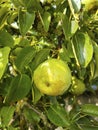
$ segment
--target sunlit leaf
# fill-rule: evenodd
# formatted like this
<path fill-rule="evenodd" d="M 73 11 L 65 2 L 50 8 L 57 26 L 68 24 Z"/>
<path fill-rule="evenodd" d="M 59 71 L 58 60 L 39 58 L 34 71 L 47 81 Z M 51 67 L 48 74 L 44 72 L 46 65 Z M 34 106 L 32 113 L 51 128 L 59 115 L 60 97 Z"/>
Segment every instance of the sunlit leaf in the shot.
<path fill-rule="evenodd" d="M 21 34 L 24 35 L 27 33 L 31 26 L 32 25 L 33 25 L 35 17 L 35 13 L 31 13 L 23 11 L 20 9 L 19 12 L 19 25 Z"/>
<path fill-rule="evenodd" d="M 0 29 L 4 27 L 2 26 L 4 26 L 7 19 L 9 8 L 7 6 L 3 6 L 5 7 L 0 8 Z"/>
<path fill-rule="evenodd" d="M 73 7 L 73 8 L 75 12 L 79 12 L 81 8 L 81 0 L 71 0 Z"/>
<path fill-rule="evenodd" d="M 0 113 L 1 121 L 2 125 L 7 127 L 13 118 L 14 110 L 15 112 L 15 107 L 13 106 L 3 106 L 1 109 Z"/>
<path fill-rule="evenodd" d="M 87 67 L 91 60 L 93 55 L 93 48 L 91 40 L 88 34 L 86 33 L 82 33 L 80 32 L 76 34 L 73 38 L 72 49 L 73 47 L 73 53 L 74 53 L 77 64 L 78 65 L 82 66 L 83 67 Z"/>
<path fill-rule="evenodd" d="M 63 15 L 62 18 L 62 26 L 63 30 L 66 40 L 68 40 L 74 35 L 78 28 L 79 27 L 77 22 L 75 20 L 71 20 L 65 15 Z"/>
<path fill-rule="evenodd" d="M 41 49 L 36 55 L 34 60 L 32 61 L 31 68 L 33 72 L 40 63 L 41 63 L 45 60 L 46 60 L 50 52 L 50 49 L 44 48 L 46 49 Z"/>
<path fill-rule="evenodd" d="M 8 63 L 8 58 L 10 50 L 10 48 L 8 47 L 3 47 L 5 48 L 1 48 L 0 51 L 0 79 L 1 79 L 5 71 L 6 67 Z"/>
<path fill-rule="evenodd" d="M 44 12 L 43 16 L 41 18 L 42 23 L 46 32 L 49 30 L 49 26 L 51 21 L 51 14 L 48 12 Z"/>

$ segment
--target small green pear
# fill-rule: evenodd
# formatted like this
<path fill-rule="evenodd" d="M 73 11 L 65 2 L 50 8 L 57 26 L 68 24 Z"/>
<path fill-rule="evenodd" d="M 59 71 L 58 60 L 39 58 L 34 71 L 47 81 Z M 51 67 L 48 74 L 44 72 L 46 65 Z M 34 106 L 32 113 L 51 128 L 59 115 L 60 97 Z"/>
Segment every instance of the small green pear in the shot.
<path fill-rule="evenodd" d="M 80 95 L 84 93 L 86 89 L 85 84 L 83 83 L 84 82 L 74 76 L 72 76 L 72 84 L 70 92 L 75 95 Z"/>
<path fill-rule="evenodd" d="M 81 2 L 84 6 L 85 11 L 88 11 L 94 8 L 94 7 L 98 7 L 98 0 L 81 0 Z"/>

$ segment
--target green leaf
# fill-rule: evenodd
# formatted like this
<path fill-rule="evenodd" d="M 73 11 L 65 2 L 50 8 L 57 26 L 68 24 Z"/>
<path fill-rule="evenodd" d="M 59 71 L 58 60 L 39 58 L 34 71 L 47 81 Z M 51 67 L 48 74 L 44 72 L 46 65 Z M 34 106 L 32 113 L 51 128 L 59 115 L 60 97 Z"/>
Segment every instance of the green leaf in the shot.
<path fill-rule="evenodd" d="M 18 127 L 9 126 L 7 129 L 8 130 L 20 130 L 20 128 Z"/>
<path fill-rule="evenodd" d="M 11 0 L 11 1 L 17 8 L 21 6 L 23 6 L 20 0 Z"/>
<path fill-rule="evenodd" d="M 77 22 L 74 20 L 72 20 L 71 23 L 71 36 L 73 36 L 76 32 L 79 26 L 78 27 L 78 22 Z"/>
<path fill-rule="evenodd" d="M 0 8 L 0 29 L 4 27 L 2 26 L 4 26 L 7 19 L 9 8 L 6 6 L 2 6 L 4 7 Z"/>
<path fill-rule="evenodd" d="M 20 71 L 22 71 L 26 65 L 27 66 L 30 62 L 35 56 L 36 54 L 36 49 L 32 48 L 34 47 L 28 46 L 30 47 L 26 47 L 21 50 L 15 61 L 16 68 Z"/>
<path fill-rule="evenodd" d="M 35 13 L 31 13 L 24 11 L 23 12 L 20 8 L 19 13 L 19 25 L 21 34 L 24 35 L 26 34 L 34 22 L 35 18 Z"/>
<path fill-rule="evenodd" d="M 32 99 L 34 104 L 35 104 L 39 101 L 42 96 L 42 93 L 36 88 L 34 84 L 33 83 L 32 95 Z"/>
<path fill-rule="evenodd" d="M 21 74 L 23 75 L 19 75 L 13 78 L 11 82 L 9 90 L 6 96 L 5 102 L 9 103 L 10 102 L 17 101 L 23 99 L 29 92 L 32 86 L 31 84 L 31 80 L 30 80 L 29 76 L 25 75 L 27 74 Z"/>
<path fill-rule="evenodd" d="M 41 49 L 36 55 L 33 61 L 32 60 L 31 68 L 33 72 L 39 64 L 46 60 L 49 55 L 50 51 L 50 49 L 44 48 L 46 49 Z"/>
<path fill-rule="evenodd" d="M 94 44 L 94 55 L 95 63 L 95 67 L 94 78 L 98 77 L 98 45 L 96 44 Z"/>
<path fill-rule="evenodd" d="M 65 61 L 70 62 L 70 60 L 68 52 L 65 46 L 63 44 L 62 47 L 59 51 L 59 55 L 57 56 L 61 57 L 59 58 Z"/>
<path fill-rule="evenodd" d="M 5 48 L 0 48 L 0 79 L 1 79 L 5 71 L 6 67 L 8 63 L 8 58 L 10 50 L 10 48 L 8 47 L 3 47 Z"/>
<path fill-rule="evenodd" d="M 98 116 L 98 106 L 97 106 L 93 104 L 86 104 L 81 107 L 81 112 L 82 112 L 88 115 L 93 116 Z"/>
<path fill-rule="evenodd" d="M 44 12 L 44 15 L 43 13 L 42 18 L 40 15 L 42 23 L 46 32 L 48 32 L 50 23 L 51 21 L 51 14 L 48 12 Z"/>
<path fill-rule="evenodd" d="M 84 130 L 98 130 L 98 126 L 88 125 L 81 125 L 81 128 Z"/>
<path fill-rule="evenodd" d="M 86 68 L 90 62 L 92 58 L 93 54 L 93 48 L 91 40 L 88 34 L 87 33 L 83 33 L 79 32 L 73 37 L 72 46 L 74 55 L 78 66 L 81 66 Z"/>
<path fill-rule="evenodd" d="M 10 122 L 13 118 L 14 110 L 15 112 L 15 107 L 13 106 L 3 106 L 1 109 L 0 113 L 1 121 L 2 125 L 4 126 L 8 126 Z"/>
<path fill-rule="evenodd" d="M 13 47 L 14 41 L 11 35 L 12 34 L 10 34 L 5 30 L 0 30 L 0 46 L 6 46 Z"/>
<path fill-rule="evenodd" d="M 62 26 L 64 33 L 66 39 L 68 40 L 70 38 L 71 34 L 70 30 L 71 26 L 71 22 L 70 21 L 66 15 L 63 15 L 62 20 Z"/>
<path fill-rule="evenodd" d="M 70 125 L 69 120 L 67 116 L 67 114 L 64 108 L 58 105 L 54 105 L 50 106 L 50 107 L 47 112 L 48 119 L 54 124 L 57 126 L 68 127 Z"/>
<path fill-rule="evenodd" d="M 21 0 L 24 1 L 25 5 L 27 8 L 28 12 L 38 11 L 41 12 L 43 11 L 43 9 L 40 3 L 40 0 L 29 0 L 27 3 L 27 0 Z"/>
<path fill-rule="evenodd" d="M 63 15 L 62 18 L 62 26 L 63 30 L 66 40 L 68 40 L 74 35 L 78 28 L 79 27 L 77 22 L 74 20 L 70 21 L 72 20 L 68 19 L 67 15 Z"/>
<path fill-rule="evenodd" d="M 73 7 L 75 13 L 79 12 L 81 8 L 81 0 L 71 0 Z"/>
<path fill-rule="evenodd" d="M 33 124 L 34 125 L 40 121 L 40 116 L 35 112 L 36 110 L 37 112 L 36 108 L 35 111 L 33 109 L 27 108 L 29 107 L 24 107 L 23 112 L 26 120 Z"/>

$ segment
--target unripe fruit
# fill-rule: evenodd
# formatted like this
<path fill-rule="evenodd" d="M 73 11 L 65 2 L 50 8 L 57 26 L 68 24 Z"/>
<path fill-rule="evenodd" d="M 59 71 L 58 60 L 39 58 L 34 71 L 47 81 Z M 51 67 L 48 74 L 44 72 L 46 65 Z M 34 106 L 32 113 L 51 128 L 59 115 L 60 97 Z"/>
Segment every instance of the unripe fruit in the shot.
<path fill-rule="evenodd" d="M 72 84 L 70 92 L 73 94 L 78 95 L 80 95 L 84 93 L 86 89 L 85 85 L 81 80 L 76 78 L 77 77 L 72 77 Z"/>
<path fill-rule="evenodd" d="M 53 96 L 57 96 L 62 94 L 66 91 L 67 91 L 71 83 L 71 72 L 67 64 L 67 63 L 64 62 L 64 61 L 57 59 L 50 59 L 48 60 L 47 60 L 38 66 L 36 70 L 34 72 L 33 79 L 36 86 L 43 94 L 45 94 Z"/>
<path fill-rule="evenodd" d="M 88 11 L 94 8 L 94 7 L 98 7 L 98 0 L 83 0 L 81 1 L 84 6 L 85 10 Z"/>

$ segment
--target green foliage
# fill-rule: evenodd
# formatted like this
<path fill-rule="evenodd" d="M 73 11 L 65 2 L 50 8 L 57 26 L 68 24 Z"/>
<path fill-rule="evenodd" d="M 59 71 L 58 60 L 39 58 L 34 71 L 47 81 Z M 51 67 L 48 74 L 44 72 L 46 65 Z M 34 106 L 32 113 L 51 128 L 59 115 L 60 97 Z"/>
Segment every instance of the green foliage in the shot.
<path fill-rule="evenodd" d="M 56 125 L 58 126 L 69 127 L 70 124 L 67 113 L 64 108 L 58 105 L 51 105 L 47 112 L 47 115 L 50 121 Z M 55 118 L 54 119 L 54 117 L 55 117 Z"/>
<path fill-rule="evenodd" d="M 5 71 L 6 67 L 8 63 L 8 58 L 10 50 L 10 48 L 8 47 L 3 47 L 5 48 L 0 48 L 0 79 L 1 79 Z"/>
<path fill-rule="evenodd" d="M 97 95 L 98 91 L 98 4 L 97 0 L 95 0 L 95 4 L 88 6 L 90 0 L 88 0 L 87 5 L 83 4 L 83 0 L 29 0 L 0 0 L 0 130 L 25 130 L 29 129 L 44 130 L 55 130 L 59 129 L 66 130 L 98 130 L 98 105 L 97 107 L 98 97 Z M 71 88 L 75 85 L 73 80 L 68 91 L 62 95 L 57 97 L 47 96 L 43 94 L 38 90 L 33 82 L 33 74 L 37 66 L 49 58 L 56 58 L 65 61 L 68 65 L 71 71 L 72 77 L 76 77 L 86 88 L 81 95 L 75 95 L 71 93 Z M 76 83 L 80 86 L 79 82 Z"/>

